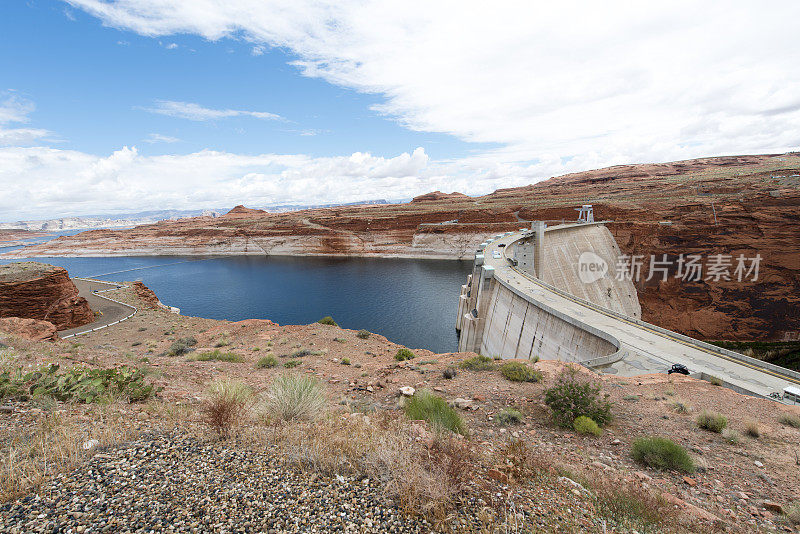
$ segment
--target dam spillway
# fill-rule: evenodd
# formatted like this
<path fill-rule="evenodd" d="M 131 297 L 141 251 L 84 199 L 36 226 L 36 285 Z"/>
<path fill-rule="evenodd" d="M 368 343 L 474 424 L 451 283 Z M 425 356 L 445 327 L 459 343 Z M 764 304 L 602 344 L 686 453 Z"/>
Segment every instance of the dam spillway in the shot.
<path fill-rule="evenodd" d="M 702 342 L 642 321 L 636 290 L 630 278 L 613 276 L 620 251 L 603 221 L 549 226 L 534 223 L 534 228 L 499 235 L 481 245 L 476 253 L 472 271 L 461 289 L 456 326 L 460 333 L 458 350 L 473 352 L 496 358 L 551 359 L 574 362 L 599 371 L 624 376 L 666 372 L 672 364 L 684 364 L 696 378 L 717 377 L 730 389 L 759 396 L 780 395 L 785 387 L 800 385 L 799 373 Z M 588 260 L 596 268 L 582 270 Z"/>

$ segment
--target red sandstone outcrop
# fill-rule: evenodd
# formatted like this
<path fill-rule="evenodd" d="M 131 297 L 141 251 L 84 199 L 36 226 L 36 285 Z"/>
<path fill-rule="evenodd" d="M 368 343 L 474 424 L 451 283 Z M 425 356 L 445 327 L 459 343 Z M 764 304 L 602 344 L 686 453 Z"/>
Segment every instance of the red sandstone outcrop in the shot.
<path fill-rule="evenodd" d="M 200 218 L 167 221 L 126 230 L 97 230 L 59 239 L 11 253 L 11 257 L 96 254 L 224 254 L 293 255 L 322 254 L 359 256 L 468 257 L 482 237 L 528 226 L 533 219 L 554 222 L 577 220 L 576 206 L 593 203 L 596 220 L 612 220 L 608 226 L 624 254 L 662 257 L 665 253 L 673 263 L 669 281 L 660 282 L 658 277 L 637 283 L 643 320 L 701 339 L 777 340 L 800 335 L 800 233 L 796 216 L 800 209 L 800 153 L 776 155 L 719 157 L 660 164 L 618 166 L 571 174 L 523 187 L 499 190 L 477 199 L 460 194 L 429 193 L 405 204 L 340 207 L 273 214 L 238 206 L 221 219 Z M 674 279 L 674 262 L 682 254 L 700 254 L 705 261 L 713 254 L 762 256 L 758 278 L 742 284 L 736 280 L 686 282 Z"/>
<path fill-rule="evenodd" d="M 437 190 L 437 191 L 432 192 L 414 197 L 411 202 L 436 201 L 450 199 L 466 199 L 470 198 L 469 196 L 458 192 L 447 194 Z"/>
<path fill-rule="evenodd" d="M 153 291 L 140 281 L 134 281 L 132 286 L 137 297 L 150 309 L 160 309 L 159 305 L 160 301 Z"/>
<path fill-rule="evenodd" d="M 222 217 L 232 217 L 246 215 L 262 215 L 267 213 L 266 211 L 262 210 L 247 208 L 242 205 L 237 205 Z"/>
<path fill-rule="evenodd" d="M 35 341 L 53 341 L 57 340 L 56 327 L 54 324 L 48 321 L 42 321 L 34 319 L 15 317 L 9 317 L 5 318 L 0 318 L 0 332 L 4 332 L 16 336 Z"/>
<path fill-rule="evenodd" d="M 94 320 L 94 315 L 86 300 L 78 295 L 78 290 L 70 279 L 66 270 L 60 267 L 34 262 L 23 262 L 0 266 L 0 318 L 14 318 L 33 319 L 50 322 L 59 330 L 85 325 Z"/>

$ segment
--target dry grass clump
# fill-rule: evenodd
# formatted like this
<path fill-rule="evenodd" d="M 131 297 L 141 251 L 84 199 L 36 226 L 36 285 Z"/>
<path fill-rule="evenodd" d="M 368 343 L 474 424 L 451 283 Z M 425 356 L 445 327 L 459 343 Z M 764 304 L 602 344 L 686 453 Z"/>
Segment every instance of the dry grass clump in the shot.
<path fill-rule="evenodd" d="M 241 382 L 229 380 L 221 380 L 213 383 L 209 389 L 207 396 L 201 407 L 202 419 L 223 439 L 229 438 L 231 434 L 244 420 L 253 402 L 253 391 L 246 385 Z"/>
<path fill-rule="evenodd" d="M 670 405 L 676 413 L 686 414 L 692 411 L 692 406 L 688 404 L 684 401 L 679 399 L 675 399 Z"/>
<path fill-rule="evenodd" d="M 324 388 L 320 382 L 314 377 L 303 375 L 284 374 L 276 377 L 273 381 L 266 395 L 265 407 L 267 415 L 278 420 L 287 421 L 298 419 L 311 420 L 318 418 L 324 411 L 326 401 Z"/>
<path fill-rule="evenodd" d="M 792 414 L 786 413 L 779 416 L 778 420 L 780 423 L 791 427 L 800 429 L 800 416 Z"/>
<path fill-rule="evenodd" d="M 98 406 L 93 408 L 90 424 L 79 424 L 74 420 L 64 415 L 47 413 L 28 426 L 16 430 L 9 435 L 0 435 L 0 502 L 4 502 L 22 495 L 57 472 L 72 468 L 90 454 L 90 449 L 108 446 L 128 439 L 131 432 L 130 428 L 124 424 L 125 418 L 112 406 Z M 89 440 L 98 440 L 92 443 L 88 446 Z"/>
<path fill-rule="evenodd" d="M 463 360 L 459 365 L 462 369 L 477 371 L 484 371 L 496 369 L 496 365 L 493 360 L 493 359 L 483 355 L 479 355 L 474 357 Z"/>
<path fill-rule="evenodd" d="M 369 338 L 371 334 L 369 331 L 362 329 L 357 332 L 356 336 L 361 339 L 367 339 Z"/>
<path fill-rule="evenodd" d="M 800 501 L 794 501 L 786 507 L 784 513 L 787 520 L 791 523 L 795 525 L 800 525 Z"/>
<path fill-rule="evenodd" d="M 373 416 L 363 417 L 344 416 L 275 427 L 270 437 L 279 448 L 281 455 L 294 465 L 326 474 L 347 474 L 367 477 L 381 482 L 389 496 L 397 499 L 407 513 L 421 513 L 433 519 L 443 520 L 457 503 L 459 494 L 466 488 L 473 467 L 472 456 L 466 443 L 452 436 L 435 435 L 428 448 L 416 440 L 410 423 L 390 412 L 380 412 Z"/>
<path fill-rule="evenodd" d="M 745 429 L 744 433 L 748 436 L 754 438 L 759 438 L 761 434 L 760 427 L 757 421 L 753 420 L 748 420 L 745 424 Z"/>

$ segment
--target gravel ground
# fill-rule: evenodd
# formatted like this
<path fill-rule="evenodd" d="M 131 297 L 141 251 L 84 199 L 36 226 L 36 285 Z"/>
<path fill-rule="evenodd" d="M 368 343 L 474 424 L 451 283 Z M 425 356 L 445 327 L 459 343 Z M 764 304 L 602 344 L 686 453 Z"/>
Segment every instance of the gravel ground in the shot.
<path fill-rule="evenodd" d="M 182 434 L 149 436 L 114 450 L 98 452 L 86 465 L 71 472 L 56 476 L 35 492 L 17 501 L 0 505 L 0 531 L 13 533 L 42 532 L 84 533 L 97 532 L 382 532 L 402 533 L 428 532 L 431 528 L 425 521 L 406 518 L 382 493 L 377 484 L 371 480 L 320 476 L 282 467 L 278 461 L 264 453 L 241 449 L 229 449 L 219 443 L 204 443 Z"/>

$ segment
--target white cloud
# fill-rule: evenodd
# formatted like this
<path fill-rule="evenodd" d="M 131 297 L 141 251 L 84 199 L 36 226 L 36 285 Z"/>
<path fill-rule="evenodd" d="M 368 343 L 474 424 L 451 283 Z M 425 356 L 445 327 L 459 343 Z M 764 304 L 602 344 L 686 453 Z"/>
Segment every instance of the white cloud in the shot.
<path fill-rule="evenodd" d="M 257 46 L 253 46 L 251 50 L 251 55 L 256 56 L 260 56 L 264 54 L 266 50 L 265 46 L 258 45 Z"/>
<path fill-rule="evenodd" d="M 175 43 L 170 43 L 166 45 L 165 44 L 165 48 L 169 50 L 173 50 L 178 48 L 178 45 Z"/>
<path fill-rule="evenodd" d="M 0 198 L 0 211 L 3 221 L 53 217 L 74 214 L 139 211 L 157 206 L 184 209 L 231 206 L 242 203 L 253 206 L 277 203 L 319 203 L 342 202 L 370 198 L 403 198 L 439 185 L 437 178 L 426 178 L 431 163 L 422 148 L 390 158 L 377 157 L 366 153 L 355 153 L 349 156 L 314 158 L 302 155 L 266 154 L 251 156 L 206 150 L 186 155 L 142 156 L 135 147 L 124 147 L 103 158 L 76 151 L 37 147 L 0 147 L 0 184 L 4 193 Z"/>
<path fill-rule="evenodd" d="M 208 121 L 240 116 L 246 116 L 266 120 L 284 120 L 280 116 L 272 113 L 257 111 L 251 111 L 227 109 L 219 109 L 207 108 L 195 103 L 182 102 L 178 101 L 159 100 L 154 107 L 148 108 L 144 110 L 154 113 L 196 121 Z"/>
<path fill-rule="evenodd" d="M 181 141 L 179 138 L 171 136 L 164 135 L 156 133 L 150 133 L 144 141 L 144 142 L 153 144 L 154 143 L 173 143 Z"/>
<path fill-rule="evenodd" d="M 664 161 L 696 156 L 796 149 L 800 143 L 800 111 L 796 95 L 800 94 L 800 47 L 795 37 L 795 21 L 800 19 L 800 3 L 792 0 L 772 1 L 767 8 L 747 0 L 726 2 L 724 10 L 712 2 L 681 1 L 633 4 L 620 0 L 597 3 L 541 2 L 461 3 L 412 0 L 366 3 L 353 1 L 267 2 L 260 0 L 232 0 L 225 2 L 198 2 L 191 0 L 67 0 L 114 26 L 153 36 L 192 33 L 214 40 L 228 37 L 247 40 L 255 45 L 287 48 L 300 59 L 294 62 L 302 73 L 363 92 L 381 94 L 386 100 L 375 109 L 414 130 L 449 133 L 468 141 L 498 144 L 498 148 L 475 157 L 505 163 L 576 156 L 586 164 L 596 166 L 636 161 Z"/>
<path fill-rule="evenodd" d="M 7 92 L 4 100 L 0 101 L 0 146 L 11 145 L 26 145 L 31 144 L 51 134 L 48 130 L 38 128 L 18 127 L 10 128 L 6 126 L 10 124 L 20 123 L 25 124 L 29 122 L 29 116 L 35 109 L 34 104 L 28 100 L 20 97 L 12 92 Z"/>

